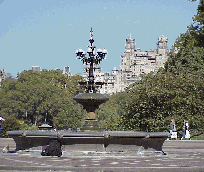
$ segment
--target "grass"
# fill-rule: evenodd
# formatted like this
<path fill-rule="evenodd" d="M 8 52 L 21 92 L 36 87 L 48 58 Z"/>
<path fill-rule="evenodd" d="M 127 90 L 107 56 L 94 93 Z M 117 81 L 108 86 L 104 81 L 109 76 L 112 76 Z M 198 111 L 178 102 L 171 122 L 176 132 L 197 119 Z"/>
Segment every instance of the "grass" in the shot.
<path fill-rule="evenodd" d="M 204 140 L 204 138 L 201 138 L 197 137 L 199 138 L 194 137 L 196 138 L 191 138 L 191 140 Z"/>
<path fill-rule="evenodd" d="M 192 137 L 194 138 L 189 138 L 192 140 L 204 140 L 204 138 L 202 137 Z M 181 139 L 184 140 L 190 140 L 186 138 L 185 138 Z M 170 138 L 168 139 L 171 140 L 175 140 L 171 138 Z M 180 138 L 175 139 L 177 140 L 180 140 Z"/>

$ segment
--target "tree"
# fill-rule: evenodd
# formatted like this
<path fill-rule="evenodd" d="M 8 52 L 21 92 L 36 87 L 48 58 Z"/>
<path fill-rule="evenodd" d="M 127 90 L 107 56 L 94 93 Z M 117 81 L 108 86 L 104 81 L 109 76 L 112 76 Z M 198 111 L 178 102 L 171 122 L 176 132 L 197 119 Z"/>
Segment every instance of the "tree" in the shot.
<path fill-rule="evenodd" d="M 122 117 L 121 125 L 123 125 L 126 130 L 154 131 L 168 131 L 169 129 L 170 118 L 173 117 L 176 119 L 177 125 L 178 130 L 182 131 L 182 123 L 184 119 L 187 119 L 191 125 L 191 133 L 194 135 L 200 134 L 203 130 L 202 123 L 204 122 L 203 117 L 204 108 L 203 110 L 204 101 L 203 94 L 204 87 L 202 86 L 204 73 L 202 75 L 184 74 L 178 76 L 172 73 L 159 72 L 155 75 L 151 73 L 146 76 L 138 83 L 136 83 L 127 88 L 126 93 L 129 98 L 125 105 L 123 107 L 126 113 Z M 199 80 L 201 82 L 196 82 Z"/>
<path fill-rule="evenodd" d="M 47 123 L 56 127 L 61 126 L 65 127 L 69 124 L 71 126 L 77 126 L 83 114 L 82 107 L 76 104 L 72 97 L 78 92 L 82 91 L 78 85 L 78 81 L 82 80 L 82 77 L 76 75 L 76 76 L 69 77 L 65 75 L 59 70 L 54 70 L 50 71 L 44 70 L 40 72 L 28 71 L 21 72 L 16 82 L 12 82 L 6 81 L 3 83 L 3 87 L 0 91 L 1 100 L 0 101 L 0 112 L 2 116 L 11 116 L 19 120 L 23 120 L 26 122 L 22 125 L 28 124 L 29 125 L 31 124 L 37 126 L 43 123 Z M 62 123 L 58 122 L 60 121 L 65 121 Z"/>
<path fill-rule="evenodd" d="M 125 103 L 126 99 L 127 99 L 126 94 L 122 93 L 118 93 L 111 96 L 109 96 L 109 101 L 108 101 L 104 104 L 101 105 L 96 111 L 96 117 L 98 120 L 100 124 L 101 129 L 104 130 L 123 130 L 123 128 L 119 125 L 121 118 L 122 114 L 123 116 L 124 110 L 121 108 L 120 108 L 123 103 Z"/>
<path fill-rule="evenodd" d="M 7 133 L 6 132 L 10 130 L 19 130 L 20 128 L 20 126 L 16 118 L 15 118 L 11 116 L 6 116 L 4 117 L 5 121 L 2 122 L 2 129 L 1 136 L 4 137 L 8 137 Z"/>

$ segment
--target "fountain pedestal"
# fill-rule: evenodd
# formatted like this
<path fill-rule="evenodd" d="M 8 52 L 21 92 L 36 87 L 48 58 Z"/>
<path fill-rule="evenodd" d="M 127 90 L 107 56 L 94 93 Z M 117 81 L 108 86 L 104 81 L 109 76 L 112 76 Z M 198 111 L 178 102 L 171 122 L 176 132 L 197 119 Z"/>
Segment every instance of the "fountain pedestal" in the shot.
<path fill-rule="evenodd" d="M 95 111 L 98 107 L 99 109 L 99 105 L 106 102 L 109 98 L 106 96 L 102 94 L 98 93 L 81 93 L 77 95 L 76 95 L 73 99 L 78 103 L 82 105 L 85 110 L 86 108 L 87 114 L 83 127 L 79 130 L 86 132 L 100 132 L 101 130 L 98 124 L 98 122 L 95 117 Z"/>
<path fill-rule="evenodd" d="M 85 132 L 100 132 L 101 130 L 99 126 L 98 121 L 95 119 L 85 119 L 85 121 L 82 127 L 81 129 L 80 127 L 80 131 Z"/>

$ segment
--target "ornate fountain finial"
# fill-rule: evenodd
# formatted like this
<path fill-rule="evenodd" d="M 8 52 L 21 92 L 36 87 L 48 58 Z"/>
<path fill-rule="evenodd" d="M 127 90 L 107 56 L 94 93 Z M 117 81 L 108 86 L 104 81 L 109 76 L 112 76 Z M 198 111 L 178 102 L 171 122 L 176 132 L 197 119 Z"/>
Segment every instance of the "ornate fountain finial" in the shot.
<path fill-rule="evenodd" d="M 76 52 L 76 56 L 83 61 L 84 64 L 89 65 L 89 70 L 88 83 L 88 87 L 87 92 L 90 93 L 94 93 L 96 92 L 95 87 L 96 83 L 94 83 L 93 67 L 93 63 L 94 64 L 98 65 L 105 57 L 107 53 L 107 51 L 104 47 L 103 51 L 102 49 L 98 49 L 97 51 L 97 55 L 95 55 L 94 48 L 95 50 L 96 46 L 93 46 L 94 39 L 93 38 L 93 31 L 91 26 L 90 36 L 91 38 L 89 40 L 90 44 L 91 45 L 87 47 L 87 53 L 90 56 L 88 57 L 85 56 L 86 54 L 82 49 L 77 50 Z M 103 84 L 98 82 L 98 83 L 96 84 L 101 85 Z"/>
<path fill-rule="evenodd" d="M 81 49 L 77 50 L 76 53 L 77 57 L 82 60 L 84 64 L 88 65 L 89 69 L 88 82 L 81 82 L 78 84 L 87 86 L 87 88 L 86 93 L 80 93 L 74 97 L 73 98 L 75 101 L 82 105 L 85 110 L 86 108 L 87 113 L 87 117 L 83 126 L 80 131 L 97 132 L 101 130 L 96 119 L 95 118 L 95 110 L 99 108 L 99 104 L 100 105 L 106 102 L 109 98 L 106 96 L 99 93 L 96 93 L 96 88 L 97 86 L 101 86 L 104 84 L 101 82 L 94 82 L 94 73 L 93 75 L 94 64 L 100 64 L 100 63 L 105 57 L 107 53 L 107 49 L 98 49 L 96 54 L 94 50 L 97 47 L 93 46 L 93 44 L 94 40 L 93 39 L 93 31 L 91 27 L 89 43 L 90 41 L 90 46 L 87 47 L 87 51 L 88 57 L 84 56 L 87 54 Z"/>
<path fill-rule="evenodd" d="M 89 41 L 92 48 L 93 41 L 94 42 L 93 38 L 93 34 L 92 27 L 91 28 L 90 35 L 91 39 Z"/>

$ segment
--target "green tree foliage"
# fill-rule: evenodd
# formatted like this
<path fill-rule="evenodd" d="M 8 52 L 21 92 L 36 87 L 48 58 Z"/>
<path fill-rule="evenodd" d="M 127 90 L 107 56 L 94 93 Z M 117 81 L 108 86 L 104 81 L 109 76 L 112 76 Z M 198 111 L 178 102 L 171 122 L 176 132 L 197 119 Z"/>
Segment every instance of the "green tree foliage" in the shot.
<path fill-rule="evenodd" d="M 96 112 L 96 117 L 100 124 L 101 129 L 104 130 L 113 130 L 111 131 L 118 130 L 123 130 L 123 128 L 119 125 L 121 118 L 121 117 L 125 112 L 120 108 L 122 104 L 123 104 L 127 101 L 125 99 L 127 95 L 123 93 L 118 93 L 111 96 L 109 96 L 109 101 L 108 101 L 104 104 L 102 104 Z"/>
<path fill-rule="evenodd" d="M 82 77 L 76 75 L 71 77 L 63 74 L 61 70 L 52 70 L 50 71 L 44 70 L 40 72 L 30 71 L 25 71 L 19 74 L 17 81 L 5 81 L 1 90 L 0 91 L 1 98 L 0 103 L 0 112 L 1 116 L 8 117 L 12 117 L 18 120 L 23 120 L 26 122 L 20 123 L 22 128 L 26 128 L 25 124 L 37 126 L 41 125 L 43 123 L 47 123 L 56 127 L 77 127 L 80 123 L 80 119 L 82 118 L 83 112 L 82 108 L 73 100 L 73 96 L 78 93 L 82 91 L 77 82 L 82 80 Z"/>
<path fill-rule="evenodd" d="M 198 9 L 197 15 L 193 17 L 193 24 L 191 24 L 188 28 L 186 33 L 180 35 L 177 39 L 174 45 L 174 51 L 175 49 L 180 50 L 175 54 L 173 50 L 170 54 L 170 57 L 165 65 L 166 72 L 167 71 L 177 73 L 177 74 L 181 72 L 192 72 L 196 71 L 203 70 L 203 66 L 204 38 L 204 0 L 200 0 L 200 5 L 199 3 L 197 11 Z"/>
<path fill-rule="evenodd" d="M 202 125 L 204 121 L 203 117 L 204 109 L 204 88 L 203 84 L 202 84 L 204 80 L 203 76 L 204 72 L 201 76 L 190 74 L 181 74 L 178 76 L 174 74 L 170 73 L 165 73 L 159 72 L 157 75 L 149 74 L 143 78 L 140 82 L 132 85 L 126 90 L 129 98 L 126 103 L 123 107 L 127 112 L 122 116 L 121 125 L 123 125 L 126 130 L 154 131 L 168 131 L 169 129 L 170 118 L 173 117 L 175 118 L 177 124 L 177 128 L 181 135 L 182 129 L 182 124 L 184 119 L 188 120 L 191 126 L 191 134 L 196 135 L 202 133 L 203 129 L 203 125 Z"/>
<path fill-rule="evenodd" d="M 20 128 L 20 126 L 17 119 L 11 116 L 6 116 L 4 117 L 5 121 L 2 121 L 1 124 L 2 128 L 1 137 L 7 137 L 7 133 L 5 133 L 9 130 L 19 130 Z"/>

